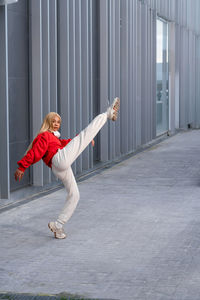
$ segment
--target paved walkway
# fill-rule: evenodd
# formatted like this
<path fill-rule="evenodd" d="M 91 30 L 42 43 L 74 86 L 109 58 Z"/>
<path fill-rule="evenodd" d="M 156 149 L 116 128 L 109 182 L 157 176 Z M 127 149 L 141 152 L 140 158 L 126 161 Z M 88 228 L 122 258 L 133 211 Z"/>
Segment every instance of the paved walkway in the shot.
<path fill-rule="evenodd" d="M 65 193 L 63 189 L 0 214 L 0 291 L 57 294 L 63 292 L 82 295 L 89 298 L 133 300 L 137 299 L 160 300 L 200 300 L 200 131 L 195 130 L 178 134 L 143 152 L 111 168 L 84 181 L 79 184 L 81 199 L 74 215 L 66 226 L 68 238 L 64 240 L 55 240 L 47 227 L 47 223 L 55 218 L 64 202 Z"/>

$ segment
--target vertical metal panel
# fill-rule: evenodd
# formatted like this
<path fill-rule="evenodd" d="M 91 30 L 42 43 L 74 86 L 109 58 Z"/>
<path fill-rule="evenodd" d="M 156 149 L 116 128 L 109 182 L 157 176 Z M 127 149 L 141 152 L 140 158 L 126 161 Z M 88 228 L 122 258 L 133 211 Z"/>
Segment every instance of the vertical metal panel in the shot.
<path fill-rule="evenodd" d="M 50 40 L 49 19 L 49 0 L 45 0 L 41 2 L 42 16 L 42 100 L 41 98 L 42 104 L 42 113 L 43 119 L 45 115 L 47 115 L 50 111 L 50 73 L 51 75 L 50 68 Z M 51 182 L 51 175 L 50 171 L 48 167 L 43 165 L 43 184 L 46 184 Z"/>
<path fill-rule="evenodd" d="M 191 30 L 194 31 L 195 31 L 195 5 L 194 7 L 195 4 L 194 2 L 194 5 L 191 6 L 190 16 L 192 25 L 191 26 Z"/>
<path fill-rule="evenodd" d="M 141 51 L 141 121 L 142 119 L 141 126 L 141 143 L 144 144 L 147 142 L 146 135 L 148 130 L 147 117 L 148 113 L 147 94 L 147 85 L 143 84 L 148 82 L 147 65 L 147 11 L 146 6 L 142 5 L 141 8 L 141 21 L 142 19 L 141 26 L 141 46 L 142 44 Z"/>
<path fill-rule="evenodd" d="M 115 88 L 115 43 L 113 38 L 115 37 L 115 2 L 112 0 L 108 3 L 109 5 L 108 11 L 109 19 L 109 32 L 108 41 L 109 61 L 109 65 L 108 74 L 109 78 L 108 91 L 109 96 L 108 97 L 111 101 L 114 96 Z M 114 124 L 110 122 L 109 122 L 108 126 L 109 130 L 108 147 L 109 145 L 108 152 L 108 157 L 110 161 L 115 155 L 115 145 Z"/>
<path fill-rule="evenodd" d="M 160 0 L 160 12 L 161 16 L 165 16 L 166 15 L 165 12 L 166 14 L 165 9 L 165 5 L 166 1 L 164 1 Z"/>
<path fill-rule="evenodd" d="M 133 19 L 133 1 L 130 0 L 128 4 L 128 32 L 129 30 L 128 39 L 128 63 L 129 61 L 128 68 L 128 104 L 127 102 L 128 108 L 128 142 L 127 140 L 128 148 L 128 152 L 132 152 L 133 150 L 133 129 L 134 131 L 133 124 L 133 100 L 134 102 L 133 95 L 133 88 L 132 90 L 133 84 L 133 50 L 132 46 L 133 42 L 133 25 L 132 27 Z"/>
<path fill-rule="evenodd" d="M 100 111 L 102 112 L 106 111 L 107 106 L 108 94 L 108 4 L 107 0 L 103 0 L 99 1 L 99 37 L 100 41 L 99 50 L 99 76 L 100 80 L 99 84 L 100 104 Z M 103 162 L 108 160 L 108 149 L 106 146 L 106 142 L 104 141 L 108 141 L 108 125 L 106 124 L 102 129 L 100 133 L 100 158 Z"/>
<path fill-rule="evenodd" d="M 178 0 L 178 3 L 179 17 L 178 21 L 181 25 L 182 23 L 182 15 L 183 11 L 182 7 L 183 5 L 183 1 L 182 0 Z"/>
<path fill-rule="evenodd" d="M 120 9 L 120 0 L 113 0 L 115 4 L 115 16 L 114 33 L 113 40 L 115 52 L 115 61 L 114 65 L 115 75 L 115 79 L 114 77 L 115 82 L 114 87 L 115 85 L 114 96 L 113 94 L 114 97 L 119 96 L 121 95 L 120 82 L 120 78 L 121 78 L 120 74 L 121 72 L 120 65 L 119 60 L 120 62 L 120 53 L 121 33 L 121 28 Z M 121 153 L 120 144 L 120 137 L 119 139 L 120 132 L 120 128 L 121 118 L 119 113 L 119 116 L 118 121 L 114 124 L 115 128 L 115 157 L 119 157 Z M 132 51 L 134 51 L 133 48 Z"/>
<path fill-rule="evenodd" d="M 192 68 L 193 76 L 193 81 L 191 82 L 192 88 L 192 101 L 193 99 L 192 104 L 192 123 L 194 127 L 195 123 L 195 107 L 196 91 L 196 86 L 197 82 L 195 74 L 196 72 L 196 37 L 194 33 L 194 31 L 192 36 L 193 38 L 193 51 L 192 60 L 193 70 Z"/>
<path fill-rule="evenodd" d="M 94 107 L 93 109 L 94 95 L 94 91 L 93 86 L 94 88 L 93 79 L 95 75 L 94 70 L 95 70 L 94 66 L 95 62 L 94 57 L 95 56 L 93 50 L 93 43 L 94 43 L 93 39 L 95 32 L 95 27 L 93 23 L 93 17 L 94 9 L 96 9 L 96 5 L 95 1 L 91 0 L 89 1 L 88 10 L 88 18 L 89 24 L 88 24 L 89 44 L 89 120 L 90 122 L 93 118 L 93 113 Z M 92 168 L 93 166 L 93 161 L 94 159 L 93 154 L 93 150 L 90 144 L 89 149 L 89 168 Z"/>
<path fill-rule="evenodd" d="M 10 186 L 11 192 L 22 187 L 27 186 L 30 182 L 30 169 L 26 170 L 22 181 L 16 181 L 13 175 L 17 167 L 16 163 L 23 155 L 30 142 L 29 137 L 29 87 L 28 83 L 29 77 L 29 69 L 28 65 L 29 59 L 29 55 L 28 51 L 29 47 L 28 42 L 29 42 L 28 9 L 28 4 L 26 1 L 22 1 L 19 5 L 9 5 L 7 12 L 7 22 L 8 26 L 7 30 L 8 48 L 8 79 L 9 123 L 9 145 L 10 177 Z M 18 130 L 13 130 L 13 128 L 18 128 Z"/>
<path fill-rule="evenodd" d="M 179 9 L 178 1 L 175 1 L 174 7 L 175 5 L 174 9 L 175 9 L 174 15 L 175 13 L 175 18 L 174 18 L 176 23 L 180 23 L 178 22 L 179 18 L 179 11 L 178 7 Z"/>
<path fill-rule="evenodd" d="M 190 26 L 191 22 L 191 12 L 192 8 L 190 4 L 192 3 L 189 3 L 189 1 L 186 2 L 187 7 L 186 10 L 187 8 L 186 15 L 186 23 L 188 27 Z"/>
<path fill-rule="evenodd" d="M 147 72 L 148 80 L 147 87 L 147 91 L 148 115 L 148 123 L 147 121 L 148 127 L 147 139 L 149 142 L 152 138 L 152 115 L 151 110 L 152 104 L 152 100 L 155 101 L 152 98 L 151 82 L 152 78 L 151 79 L 152 63 L 152 42 L 151 42 L 153 38 L 152 31 L 152 9 L 148 9 L 147 14 Z"/>
<path fill-rule="evenodd" d="M 196 45 L 195 58 L 196 69 L 195 73 L 196 83 L 195 90 L 196 94 L 195 103 L 195 126 L 196 128 L 200 128 L 200 100 L 199 102 L 200 96 L 200 83 L 199 85 L 200 79 L 200 36 L 196 37 L 196 42 L 195 47 Z"/>
<path fill-rule="evenodd" d="M 137 91 L 136 98 L 136 147 L 140 146 L 141 144 L 141 3 L 138 2 L 137 5 L 137 15 L 136 17 L 137 21 L 136 25 L 137 29 L 137 38 L 136 36 L 137 42 L 136 41 L 137 48 L 137 52 L 136 57 L 137 55 L 136 68 L 137 77 L 136 82 L 136 93 Z"/>
<path fill-rule="evenodd" d="M 200 32 L 200 20 L 199 16 L 200 8 L 200 4 L 199 0 L 196 0 L 195 11 L 195 32 L 199 34 Z"/>
<path fill-rule="evenodd" d="M 50 110 L 50 54 L 49 49 L 50 51 L 49 28 L 49 2 L 48 0 L 44 0 L 41 4 L 42 4 L 42 107 L 43 115 L 46 115 Z"/>
<path fill-rule="evenodd" d="M 57 92 L 58 94 L 57 87 L 57 0 L 49 0 L 49 26 L 50 42 L 49 40 L 50 46 L 49 44 L 50 50 L 49 48 L 50 56 L 50 110 L 53 111 L 57 112 L 58 110 Z"/>
<path fill-rule="evenodd" d="M 108 73 L 109 79 L 108 92 L 109 94 L 108 99 L 112 102 L 115 96 L 120 96 L 120 63 L 119 65 L 120 57 L 120 2 L 111 0 L 109 3 L 109 39 L 108 43 L 109 55 L 109 68 Z M 120 117 L 118 122 L 108 122 L 109 134 L 108 143 L 109 147 L 108 151 L 110 160 L 116 157 L 116 152 L 119 157 L 120 151 L 120 141 L 119 137 L 120 127 Z"/>
<path fill-rule="evenodd" d="M 152 138 L 152 130 L 151 125 L 152 121 L 151 108 L 152 103 L 151 86 L 151 64 L 152 66 L 151 54 L 152 50 L 151 45 L 151 40 L 153 36 L 151 34 L 152 21 L 151 16 L 151 11 L 149 8 L 147 11 L 147 53 L 146 52 L 147 58 L 147 91 L 146 95 L 147 99 L 147 129 L 146 127 L 147 132 L 146 137 L 146 141 L 150 141 Z"/>
<path fill-rule="evenodd" d="M 185 36 L 184 43 L 184 59 L 183 57 L 184 65 L 184 88 L 185 94 L 184 92 L 185 116 L 185 124 L 184 124 L 186 128 L 189 123 L 189 81 L 188 74 L 189 56 L 189 46 L 190 48 L 189 41 L 189 30 L 185 30 L 185 27 L 184 29 L 184 38 Z"/>
<path fill-rule="evenodd" d="M 183 17 L 182 19 L 183 14 L 183 10 L 182 6 L 183 8 L 183 4 L 182 0 L 179 0 L 178 5 L 178 23 L 183 24 Z"/>
<path fill-rule="evenodd" d="M 70 101 L 69 92 L 69 59 L 70 61 L 69 54 L 69 0 L 62 0 L 58 2 L 58 96 L 59 110 L 62 117 L 62 122 L 61 133 L 63 138 L 70 138 L 70 109 L 69 105 Z"/>
<path fill-rule="evenodd" d="M 133 150 L 136 149 L 136 125 L 137 125 L 136 121 L 136 117 L 137 113 L 136 110 L 137 92 L 137 50 L 137 3 L 135 0 L 133 3 L 133 17 L 132 15 L 133 21 L 133 25 L 132 23 L 133 29 L 133 41 L 132 46 L 133 58 L 132 79 L 133 77 L 132 88 L 132 94 L 133 108 L 132 115 L 133 133 Z"/>
<path fill-rule="evenodd" d="M 82 47 L 81 40 L 81 25 L 82 21 L 81 10 L 81 0 L 77 0 L 75 4 L 76 5 L 75 12 L 76 25 L 75 30 L 75 38 L 76 36 L 75 43 L 75 50 L 76 62 L 75 60 L 76 66 L 75 76 L 76 88 L 76 130 L 77 130 L 76 134 L 77 134 L 83 129 L 82 126 L 82 111 L 83 107 L 82 98 L 82 56 L 81 45 Z M 82 154 L 76 161 L 76 172 L 81 174 L 82 170 Z"/>
<path fill-rule="evenodd" d="M 179 94 L 180 87 L 179 89 L 180 83 L 180 46 L 181 42 L 180 41 L 181 37 L 180 30 L 180 26 L 177 24 L 175 24 L 175 128 L 179 128 L 180 126 L 180 120 L 179 115 L 180 115 L 179 111 L 180 105 L 179 97 L 180 98 Z"/>
<path fill-rule="evenodd" d="M 152 122 L 151 124 L 152 128 L 152 138 L 155 138 L 156 136 L 156 14 L 154 10 L 152 13 L 152 22 L 151 20 L 152 27 L 151 32 L 152 38 L 151 43 L 152 41 L 151 47 L 152 51 L 151 60 L 151 68 L 152 66 L 151 75 L 151 84 L 152 94 L 151 92 L 152 98 L 152 104 L 151 108 Z"/>
<path fill-rule="evenodd" d="M 193 125 L 194 124 L 195 116 L 195 80 L 196 82 L 195 75 L 195 63 L 194 59 L 195 55 L 195 39 L 194 35 L 192 31 L 189 31 L 189 52 L 188 56 L 189 64 L 189 72 L 187 72 L 188 81 L 189 89 L 188 87 L 189 94 L 188 98 L 189 102 L 188 119 L 188 123 Z"/>
<path fill-rule="evenodd" d="M 76 98 L 75 77 L 75 58 L 76 60 L 75 53 L 75 25 L 76 27 L 75 18 L 75 1 L 69 1 L 69 8 L 68 6 L 69 12 L 69 24 L 68 22 L 69 28 L 69 41 L 68 39 L 69 47 L 69 87 L 68 85 L 69 93 L 69 112 L 68 117 L 70 120 L 70 137 L 73 138 L 76 134 L 77 133 L 76 126 Z M 76 173 L 76 162 L 75 162 L 72 167 L 74 172 Z"/>
<path fill-rule="evenodd" d="M 58 112 L 58 94 L 57 85 L 58 81 L 57 68 L 57 42 L 58 44 L 57 37 L 57 0 L 49 0 L 49 44 L 50 50 L 49 48 L 50 62 L 50 111 L 53 111 Z M 49 170 L 50 175 L 51 177 L 51 181 L 55 181 L 55 178 L 52 172 Z"/>
<path fill-rule="evenodd" d="M 157 38 L 156 33 L 156 21 L 157 17 L 155 9 L 151 14 L 151 37 L 152 35 L 151 42 L 151 47 L 152 51 L 151 58 L 151 91 L 152 101 L 151 110 L 152 120 L 151 124 L 152 128 L 152 138 L 155 138 L 156 136 L 156 91 L 157 87 L 156 70 L 156 45 L 157 47 L 156 42 Z"/>
<path fill-rule="evenodd" d="M 92 105 L 93 107 L 91 117 L 93 118 L 100 112 L 100 108 L 99 87 L 99 41 L 100 43 L 99 36 L 99 5 L 98 0 L 93 0 L 91 1 L 92 7 L 92 14 L 91 18 L 92 26 L 91 32 L 92 31 L 92 50 L 92 90 L 93 88 L 91 97 L 93 98 L 92 101 Z M 99 160 L 100 154 L 100 136 L 99 133 L 95 139 L 95 146 L 92 150 L 93 162 L 95 166 Z"/>
<path fill-rule="evenodd" d="M 170 59 L 169 64 L 169 130 L 172 132 L 176 131 L 175 130 L 175 115 L 176 111 L 175 102 L 175 49 L 176 51 L 175 44 L 175 25 L 174 23 L 170 23 L 169 26 L 169 37 L 170 35 L 169 44 L 169 55 Z"/>
<path fill-rule="evenodd" d="M 128 139 L 129 135 L 128 120 L 127 115 L 128 117 L 128 80 L 129 82 L 128 75 L 128 70 L 129 66 L 128 57 L 128 34 L 129 32 L 128 27 L 129 21 L 128 17 L 129 5 L 129 1 L 123 0 L 121 0 L 121 47 L 120 51 L 121 55 L 120 59 L 121 67 L 120 65 L 121 73 L 121 95 L 123 99 L 123 104 L 121 107 L 121 113 L 120 111 L 121 119 L 121 132 L 126 132 L 126 134 L 121 134 L 121 153 L 124 154 L 128 152 Z"/>
<path fill-rule="evenodd" d="M 185 26 L 187 26 L 187 0 L 183 0 L 182 3 L 182 24 Z"/>
<path fill-rule="evenodd" d="M 31 53 L 30 57 L 31 65 L 31 75 L 30 88 L 31 92 L 32 114 L 31 118 L 32 122 L 32 138 L 34 138 L 39 129 L 37 125 L 42 123 L 43 116 L 42 111 L 42 15 L 41 0 L 31 0 L 30 4 L 31 14 L 30 19 L 31 17 L 31 43 L 30 41 L 31 47 Z M 43 185 L 43 166 L 41 160 L 39 163 L 33 166 L 33 184 L 37 186 Z"/>
<path fill-rule="evenodd" d="M 189 32 L 186 28 L 182 28 L 181 33 L 182 34 L 181 47 L 183 49 L 180 49 L 181 54 L 180 75 L 180 101 L 181 99 L 180 106 L 180 124 L 182 128 L 187 128 L 187 127 L 189 120 L 189 100 L 188 102 L 189 96 L 188 73 L 189 53 L 188 55 L 189 49 Z M 185 63 L 183 65 L 182 61 L 183 62 Z"/>
<path fill-rule="evenodd" d="M 184 52 L 183 50 L 185 45 L 184 44 L 184 32 L 183 28 L 180 28 L 180 50 L 179 48 L 180 60 L 179 68 L 180 82 L 179 91 L 180 99 L 182 99 L 182 101 L 180 101 L 180 127 L 184 127 L 185 123 L 185 115 L 184 94 L 184 86 L 185 88 L 184 81 L 184 64 L 181 63 L 181 62 L 183 59 Z"/>
<path fill-rule="evenodd" d="M 80 3 L 82 3 L 82 10 L 81 8 L 82 16 L 82 23 L 81 27 L 82 31 L 81 33 L 82 39 L 82 49 L 81 47 L 82 53 L 82 100 L 84 104 L 82 113 L 83 127 L 86 127 L 90 121 L 89 114 L 90 90 L 89 92 L 90 87 L 89 78 L 89 27 L 88 13 L 89 7 L 89 2 L 88 0 L 84 0 Z M 87 147 L 84 151 L 82 155 L 83 159 L 82 165 L 85 170 L 89 169 L 89 148 Z"/>
<path fill-rule="evenodd" d="M 75 98 L 76 100 L 75 80 L 75 1 L 69 1 L 69 41 L 68 39 L 69 47 L 69 84 L 68 88 L 69 88 L 70 109 L 70 137 L 74 137 L 76 134 L 76 121 L 75 117 L 76 107 Z"/>
<path fill-rule="evenodd" d="M 0 108 L 1 106 L 0 113 L 0 120 L 1 136 L 0 159 L 0 198 L 5 199 L 9 199 L 10 195 L 10 177 L 9 154 L 9 118 L 8 95 L 8 52 L 7 29 L 7 6 L 0 6 L 0 54 L 1 52 L 0 59 Z"/>
<path fill-rule="evenodd" d="M 156 8 L 157 12 L 161 13 L 161 0 L 156 0 Z"/>
<path fill-rule="evenodd" d="M 175 21 L 176 17 L 175 13 L 176 15 L 176 1 L 172 0 L 170 0 L 170 4 L 169 2 L 170 8 L 170 17 L 171 21 Z"/>
<path fill-rule="evenodd" d="M 165 6 L 164 7 L 164 13 L 167 19 L 169 19 L 169 0 L 165 0 L 167 1 L 164 1 Z"/>

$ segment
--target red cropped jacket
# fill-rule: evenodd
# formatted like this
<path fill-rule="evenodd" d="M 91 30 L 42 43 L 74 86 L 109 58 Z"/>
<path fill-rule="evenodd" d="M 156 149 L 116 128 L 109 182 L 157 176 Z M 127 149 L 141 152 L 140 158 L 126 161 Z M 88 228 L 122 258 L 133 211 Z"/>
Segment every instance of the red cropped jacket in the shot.
<path fill-rule="evenodd" d="M 54 134 L 48 131 L 39 134 L 38 135 L 33 141 L 32 147 L 23 158 L 19 161 L 17 163 L 19 166 L 19 170 L 23 171 L 24 172 L 28 167 L 37 162 L 41 159 L 43 160 L 45 164 L 51 168 L 52 164 L 52 160 L 53 156 L 57 153 L 58 149 L 61 149 L 65 147 L 71 140 L 72 139 L 61 139 L 57 138 Z"/>

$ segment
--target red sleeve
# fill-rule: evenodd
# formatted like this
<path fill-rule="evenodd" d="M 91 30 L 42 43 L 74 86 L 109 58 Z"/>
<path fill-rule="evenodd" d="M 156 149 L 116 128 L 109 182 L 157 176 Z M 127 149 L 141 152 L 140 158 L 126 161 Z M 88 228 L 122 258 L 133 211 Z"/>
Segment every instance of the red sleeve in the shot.
<path fill-rule="evenodd" d="M 19 166 L 19 170 L 23 171 L 24 172 L 28 167 L 37 162 L 43 157 L 46 152 L 48 148 L 48 137 L 45 133 L 41 133 L 34 139 L 32 147 L 23 158 L 19 161 L 17 163 Z"/>
<path fill-rule="evenodd" d="M 60 139 L 61 144 L 64 148 L 72 139 Z"/>

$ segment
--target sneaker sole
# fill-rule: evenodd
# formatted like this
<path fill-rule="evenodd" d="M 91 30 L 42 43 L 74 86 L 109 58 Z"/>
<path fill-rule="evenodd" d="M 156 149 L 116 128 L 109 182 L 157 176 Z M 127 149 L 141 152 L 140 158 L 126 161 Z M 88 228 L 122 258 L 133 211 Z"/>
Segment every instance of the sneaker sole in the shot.
<path fill-rule="evenodd" d="M 118 112 L 120 107 L 120 98 L 117 97 L 117 99 L 116 97 L 112 106 L 112 108 L 115 112 L 113 113 L 117 115 L 113 115 L 112 121 L 116 121 L 118 116 Z M 116 110 L 113 109 L 116 108 Z"/>
<path fill-rule="evenodd" d="M 49 229 L 54 233 L 55 239 L 56 237 L 56 233 L 51 227 L 49 223 L 48 225 Z"/>
<path fill-rule="evenodd" d="M 56 231 L 54 231 L 51 227 L 49 222 L 48 225 L 48 226 L 50 230 L 54 233 L 54 237 L 57 239 L 64 239 L 68 236 L 66 236 L 62 238 L 57 237 L 56 235 Z"/>

